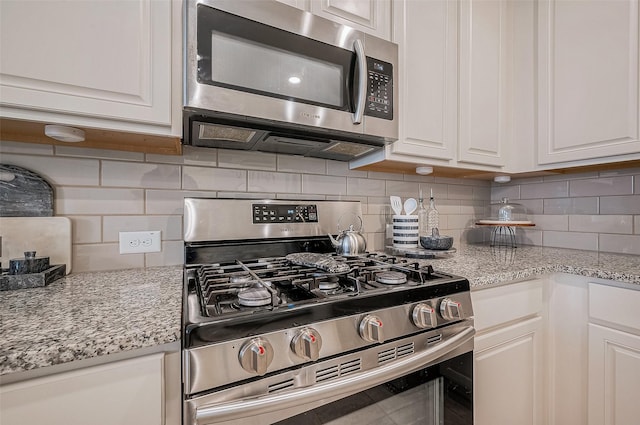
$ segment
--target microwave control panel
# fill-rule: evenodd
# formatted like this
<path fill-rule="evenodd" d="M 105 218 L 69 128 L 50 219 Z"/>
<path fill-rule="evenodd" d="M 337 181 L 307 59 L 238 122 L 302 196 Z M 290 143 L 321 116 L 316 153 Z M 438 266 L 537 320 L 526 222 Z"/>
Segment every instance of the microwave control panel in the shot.
<path fill-rule="evenodd" d="M 392 64 L 368 57 L 367 56 L 368 79 L 367 96 L 366 100 L 365 115 L 391 120 L 393 119 L 393 69 Z"/>
<path fill-rule="evenodd" d="M 291 223 L 318 222 L 317 205 L 313 204 L 298 205 L 298 204 L 283 205 L 267 204 L 253 204 L 252 207 L 253 224 L 278 223 Z"/>

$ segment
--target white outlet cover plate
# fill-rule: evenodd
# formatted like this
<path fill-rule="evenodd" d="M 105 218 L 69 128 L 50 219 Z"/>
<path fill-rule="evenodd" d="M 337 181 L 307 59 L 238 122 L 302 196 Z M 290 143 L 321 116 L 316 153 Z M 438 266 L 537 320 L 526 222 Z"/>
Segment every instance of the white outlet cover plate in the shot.
<path fill-rule="evenodd" d="M 138 232 L 119 232 L 119 250 L 120 254 L 136 253 L 161 252 L 161 231 L 140 231 Z"/>

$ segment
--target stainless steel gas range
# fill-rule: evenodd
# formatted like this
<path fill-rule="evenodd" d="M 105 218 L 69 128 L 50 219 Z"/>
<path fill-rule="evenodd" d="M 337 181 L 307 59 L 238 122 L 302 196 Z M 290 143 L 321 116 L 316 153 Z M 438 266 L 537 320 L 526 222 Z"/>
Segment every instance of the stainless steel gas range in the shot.
<path fill-rule="evenodd" d="M 348 257 L 336 255 L 327 233 L 337 234 L 337 224 L 362 215 L 360 202 L 341 201 L 208 199 L 186 198 L 184 215 L 185 255 L 183 331 L 183 424 L 349 424 L 473 424 L 472 370 L 473 316 L 468 281 L 461 277 L 439 272 L 427 264 L 374 252 Z"/>

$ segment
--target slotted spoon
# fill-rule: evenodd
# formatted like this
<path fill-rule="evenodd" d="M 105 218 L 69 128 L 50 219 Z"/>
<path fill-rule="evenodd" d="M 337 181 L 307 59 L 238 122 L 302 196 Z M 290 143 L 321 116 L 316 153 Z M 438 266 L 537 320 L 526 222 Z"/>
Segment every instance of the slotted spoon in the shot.
<path fill-rule="evenodd" d="M 390 196 L 390 198 L 391 206 L 396 215 L 401 215 L 403 206 L 400 197 L 396 196 Z"/>

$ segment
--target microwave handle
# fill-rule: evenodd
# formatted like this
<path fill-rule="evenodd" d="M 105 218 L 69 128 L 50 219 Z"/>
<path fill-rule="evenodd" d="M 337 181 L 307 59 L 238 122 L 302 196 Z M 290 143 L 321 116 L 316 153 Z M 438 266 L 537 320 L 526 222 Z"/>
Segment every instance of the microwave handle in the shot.
<path fill-rule="evenodd" d="M 356 55 L 356 59 L 359 78 L 357 84 L 358 89 L 357 92 L 355 106 L 355 111 L 353 115 L 353 124 L 361 124 L 363 117 L 366 98 L 367 82 L 367 62 L 362 41 L 360 39 L 356 39 L 354 43 L 354 50 Z"/>

